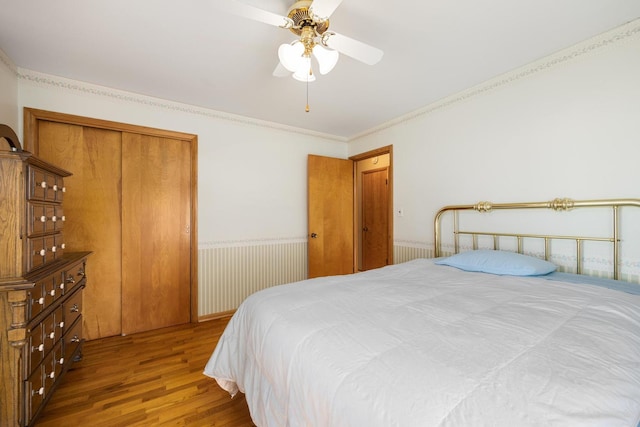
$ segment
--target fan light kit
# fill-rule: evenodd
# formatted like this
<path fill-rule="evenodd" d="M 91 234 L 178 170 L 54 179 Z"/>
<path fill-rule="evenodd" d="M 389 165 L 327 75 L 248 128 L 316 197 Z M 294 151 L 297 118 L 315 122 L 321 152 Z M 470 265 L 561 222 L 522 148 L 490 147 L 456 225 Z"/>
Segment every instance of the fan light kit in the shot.
<path fill-rule="evenodd" d="M 313 1 L 304 0 L 296 2 L 289 10 L 288 19 L 284 26 L 300 38 L 289 44 L 284 44 L 279 47 L 278 52 L 280 63 L 284 68 L 293 73 L 293 77 L 297 80 L 305 82 L 315 81 L 311 63 L 312 54 L 318 62 L 320 73 L 324 75 L 331 71 L 337 63 L 339 56 L 338 51 L 328 48 L 326 44 L 326 38 L 322 38 L 324 34 L 331 35 L 327 32 L 330 20 L 318 18 L 312 14 L 314 9 L 309 10 Z"/>
<path fill-rule="evenodd" d="M 381 50 L 356 40 L 328 30 L 330 16 L 343 0 L 301 0 L 294 3 L 290 8 L 286 17 L 270 12 L 233 0 L 229 0 L 218 3 L 222 8 L 234 14 L 289 30 L 299 37 L 289 44 L 282 44 L 278 50 L 279 63 L 272 75 L 279 77 L 291 75 L 294 79 L 307 83 L 307 99 L 308 97 L 308 83 L 315 81 L 316 77 L 313 70 L 312 57 L 317 61 L 319 73 L 323 75 L 329 73 L 336 65 L 341 53 L 369 65 L 373 65 L 380 61 L 383 55 Z M 305 111 L 309 111 L 308 100 Z"/>

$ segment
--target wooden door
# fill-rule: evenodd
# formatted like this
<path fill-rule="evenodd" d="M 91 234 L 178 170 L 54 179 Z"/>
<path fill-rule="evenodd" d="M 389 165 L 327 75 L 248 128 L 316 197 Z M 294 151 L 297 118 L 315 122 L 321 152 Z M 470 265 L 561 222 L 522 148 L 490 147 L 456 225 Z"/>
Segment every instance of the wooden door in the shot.
<path fill-rule="evenodd" d="M 362 172 L 362 269 L 367 270 L 381 267 L 388 264 L 388 246 L 389 242 L 388 235 L 388 189 L 387 168 Z"/>
<path fill-rule="evenodd" d="M 333 275 L 354 273 L 354 195 L 353 162 L 348 160 L 312 155 L 308 155 L 308 278 Z"/>
<path fill-rule="evenodd" d="M 122 333 L 127 334 L 190 322 L 190 234 L 191 230 L 190 215 L 191 174 L 188 142 L 125 132 L 123 136 L 122 169 Z"/>
<path fill-rule="evenodd" d="M 120 219 L 121 203 L 120 181 L 121 171 L 121 132 L 71 124 L 41 120 L 38 126 L 38 140 L 37 153 L 39 157 L 70 171 L 74 174 L 65 180 L 66 191 L 64 204 L 66 217 L 64 233 L 67 251 L 89 250 L 93 252 L 88 263 L 89 286 L 83 292 L 84 337 L 89 340 L 108 336 L 119 335 L 121 331 L 121 225 Z"/>

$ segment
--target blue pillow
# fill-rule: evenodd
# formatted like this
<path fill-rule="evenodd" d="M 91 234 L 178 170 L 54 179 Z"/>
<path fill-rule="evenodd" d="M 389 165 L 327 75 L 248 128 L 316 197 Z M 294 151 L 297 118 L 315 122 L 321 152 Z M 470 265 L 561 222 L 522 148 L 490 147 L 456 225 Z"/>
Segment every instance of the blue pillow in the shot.
<path fill-rule="evenodd" d="M 545 275 L 556 270 L 556 265 L 542 259 L 513 252 L 494 250 L 474 250 L 464 252 L 445 258 L 435 261 L 435 264 L 451 266 L 467 271 L 488 273 L 500 275 L 529 276 Z"/>

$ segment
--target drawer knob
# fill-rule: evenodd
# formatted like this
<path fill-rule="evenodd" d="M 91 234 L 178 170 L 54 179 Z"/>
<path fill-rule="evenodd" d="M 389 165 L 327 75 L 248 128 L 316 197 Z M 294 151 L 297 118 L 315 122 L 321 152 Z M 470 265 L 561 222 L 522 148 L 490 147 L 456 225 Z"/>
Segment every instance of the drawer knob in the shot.
<path fill-rule="evenodd" d="M 52 379 L 56 378 L 55 377 L 55 372 L 51 372 L 50 374 L 47 374 L 48 377 Z"/>
<path fill-rule="evenodd" d="M 58 218 L 56 218 L 58 217 L 54 215 L 55 216 L 52 216 L 51 220 L 53 221 L 51 222 L 56 222 Z"/>
<path fill-rule="evenodd" d="M 57 362 L 61 365 L 65 364 L 64 363 L 64 357 L 63 357 Z"/>
<path fill-rule="evenodd" d="M 70 342 L 75 343 L 79 343 L 80 341 L 80 337 L 79 339 L 78 335 L 74 335 L 70 340 Z"/>
<path fill-rule="evenodd" d="M 44 257 L 45 255 L 46 257 L 46 249 L 41 249 L 39 252 L 40 255 Z"/>
<path fill-rule="evenodd" d="M 55 332 L 51 332 L 49 335 L 49 338 L 53 340 L 55 339 Z"/>
<path fill-rule="evenodd" d="M 79 308 L 77 304 L 72 304 L 74 305 L 70 308 L 70 312 L 74 313 L 79 311 Z"/>
<path fill-rule="evenodd" d="M 40 184 L 41 188 L 45 189 L 47 188 L 47 184 L 46 181 L 42 181 Z"/>
<path fill-rule="evenodd" d="M 65 285 L 64 282 L 62 283 L 60 283 L 59 288 L 62 290 L 64 290 Z"/>
<path fill-rule="evenodd" d="M 47 217 L 43 215 L 40 217 L 40 221 L 43 223 L 45 223 L 47 218 L 45 218 Z"/>
<path fill-rule="evenodd" d="M 69 276 L 66 278 L 66 282 L 69 283 L 73 283 L 71 284 L 75 283 L 75 279 L 71 276 Z"/>
<path fill-rule="evenodd" d="M 44 305 L 45 301 L 44 297 L 40 297 L 38 300 L 38 302 L 40 305 Z"/>
<path fill-rule="evenodd" d="M 44 344 L 40 344 L 37 348 L 38 351 L 43 352 L 44 350 Z"/>
<path fill-rule="evenodd" d="M 66 217 L 64 214 L 61 218 L 61 219 L 63 222 L 66 221 Z"/>
<path fill-rule="evenodd" d="M 51 249 L 51 251 L 55 253 L 57 251 L 57 247 L 55 246 L 54 245 Z"/>
<path fill-rule="evenodd" d="M 64 328 L 64 321 L 60 321 L 58 326 L 61 328 Z"/>
<path fill-rule="evenodd" d="M 65 188 L 63 185 L 62 190 L 63 193 L 66 192 L 66 186 Z"/>
<path fill-rule="evenodd" d="M 32 396 L 33 396 L 37 394 L 41 396 L 44 395 L 44 387 L 41 387 L 37 390 L 32 390 Z"/>
<path fill-rule="evenodd" d="M 62 247 L 60 248 L 64 250 L 66 246 L 66 245 L 67 244 L 63 243 L 60 245 Z"/>
<path fill-rule="evenodd" d="M 50 295 L 52 296 L 55 296 L 56 292 L 55 289 L 53 289 L 50 291 Z"/>
<path fill-rule="evenodd" d="M 54 184 L 52 188 L 53 188 L 53 191 L 58 191 L 58 186 Z"/>

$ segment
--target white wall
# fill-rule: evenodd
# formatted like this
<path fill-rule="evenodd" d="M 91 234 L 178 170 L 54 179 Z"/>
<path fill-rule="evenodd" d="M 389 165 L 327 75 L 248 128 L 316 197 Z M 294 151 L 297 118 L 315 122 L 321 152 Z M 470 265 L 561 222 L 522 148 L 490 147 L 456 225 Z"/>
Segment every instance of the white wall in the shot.
<path fill-rule="evenodd" d="M 19 108 L 28 107 L 183 132 L 198 134 L 198 208 L 199 246 L 237 241 L 281 239 L 305 239 L 306 233 L 306 158 L 309 153 L 345 158 L 347 150 L 345 142 L 330 139 L 324 136 L 182 104 L 174 103 L 20 69 L 19 90 Z M 23 127 L 21 122 L 17 134 L 22 135 Z"/>
<path fill-rule="evenodd" d="M 411 242 L 433 246 L 432 220 L 438 208 L 450 204 L 472 204 L 484 199 L 493 202 L 540 201 L 561 197 L 583 199 L 640 197 L 640 24 L 635 22 L 446 99 L 382 126 L 350 142 L 349 156 L 392 143 L 394 156 L 394 207 L 404 209 L 404 216 L 394 218 L 396 244 Z M 640 270 L 640 253 L 637 258 L 629 260 L 636 272 Z M 633 232 L 632 236 L 640 236 L 640 228 L 636 228 Z"/>
<path fill-rule="evenodd" d="M 0 49 L 0 123 L 10 126 L 14 131 L 18 132 L 18 81 L 16 68 L 12 61 Z"/>

